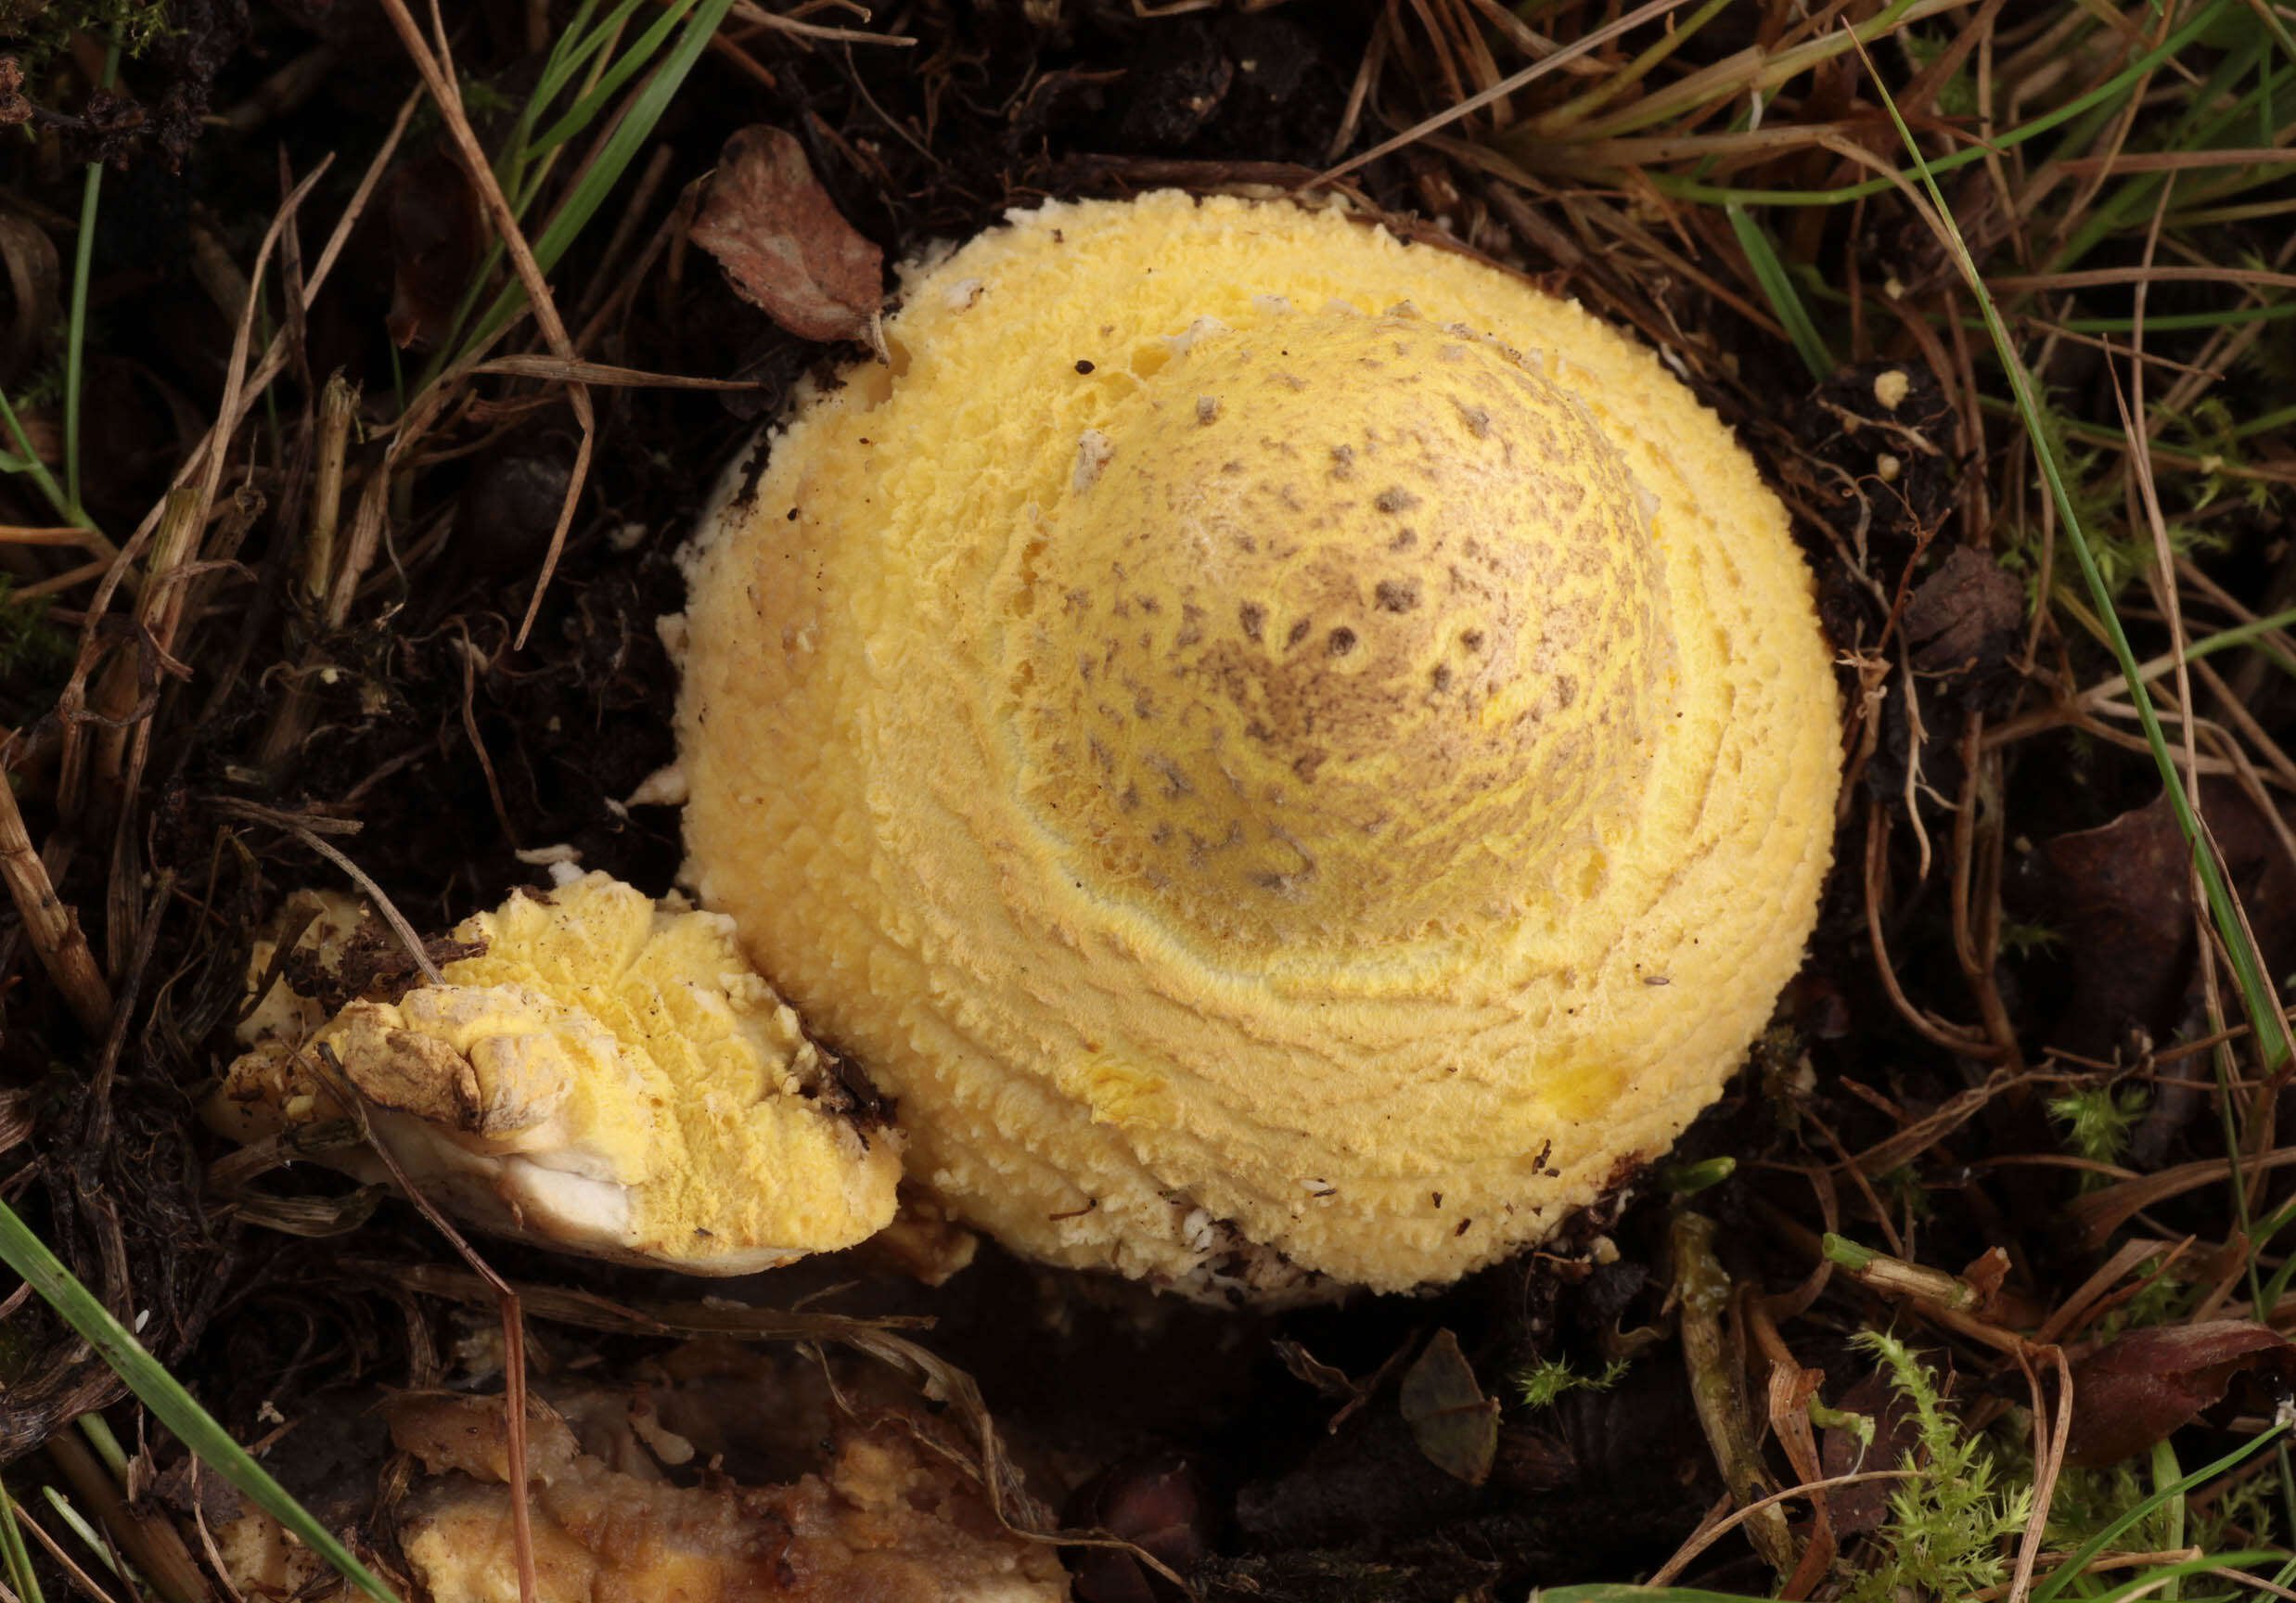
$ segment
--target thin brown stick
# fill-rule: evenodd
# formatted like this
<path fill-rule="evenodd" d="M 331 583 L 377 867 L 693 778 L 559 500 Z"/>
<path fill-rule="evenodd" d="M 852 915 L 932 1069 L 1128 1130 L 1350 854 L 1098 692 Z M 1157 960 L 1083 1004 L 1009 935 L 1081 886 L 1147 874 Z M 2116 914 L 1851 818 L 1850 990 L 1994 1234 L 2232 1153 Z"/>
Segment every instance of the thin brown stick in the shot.
<path fill-rule="evenodd" d="M 171 656 L 184 590 L 182 569 L 194 556 L 203 529 L 199 494 L 186 487 L 168 492 L 162 515 L 145 559 L 145 582 L 134 614 L 138 635 L 162 662 Z M 141 650 L 132 645 L 114 655 L 98 686 L 90 711 L 103 721 L 96 732 L 93 762 L 97 815 L 109 816 L 122 797 L 121 783 L 132 730 L 148 723 L 142 682 L 144 666 Z M 68 754 L 65 779 L 59 783 L 59 802 L 73 789 Z"/>
<path fill-rule="evenodd" d="M 537 1589 L 533 1556 L 526 1417 L 529 1402 L 522 1313 L 519 1293 L 469 1244 L 466 1238 L 415 1184 L 386 1140 L 373 1131 L 366 1099 L 343 1071 L 330 1045 L 323 1041 L 316 1049 L 329 1072 L 319 1076 L 347 1107 L 355 1109 L 367 1142 L 387 1168 L 394 1184 L 494 1293 L 505 1339 L 505 1429 L 515 1550 L 521 1603 L 535 1603 Z"/>
<path fill-rule="evenodd" d="M 1794 1486 L 1764 1497 L 1696 1532 L 1645 1584 L 1652 1589 L 1666 1586 L 1681 1575 L 1697 1557 L 1740 1523 L 1784 1502 L 1843 1487 L 1878 1481 L 1916 1478 L 1922 1472 L 1909 1468 L 1851 1473 Z"/>
<path fill-rule="evenodd" d="M 113 1008 L 112 998 L 80 925 L 76 911 L 60 901 L 39 853 L 33 849 L 7 775 L 0 771 L 0 878 L 5 878 L 33 950 L 84 1031 L 99 1040 L 109 1032 Z"/>
<path fill-rule="evenodd" d="M 1999 1049 L 1966 1027 L 1950 1024 L 1916 1007 L 1904 992 L 1890 957 L 1880 914 L 1880 894 L 1886 864 L 1887 812 L 1878 798 L 1869 804 L 1866 860 L 1866 907 L 1867 930 L 1878 974 L 1893 1004 L 1908 1023 L 1931 1043 L 1955 1052 L 1992 1060 Z"/>
<path fill-rule="evenodd" d="M 328 860 L 349 876 L 397 936 L 410 957 L 432 986 L 445 984 L 443 974 L 429 955 L 420 937 L 377 882 L 344 853 L 326 840 L 304 821 L 290 814 L 231 799 L 221 799 L 215 804 L 220 811 L 283 829 L 296 836 L 306 847 Z M 351 827 L 341 832 L 354 832 L 358 827 L 354 821 L 341 820 Z"/>
<path fill-rule="evenodd" d="M 1321 187 L 1377 160 L 1410 145 L 1512 95 L 1633 30 L 1680 7 L 1685 0 L 1647 0 L 1646 4 L 1533 63 L 1478 94 L 1465 98 L 1363 153 L 1328 168 L 1307 187 Z"/>
<path fill-rule="evenodd" d="M 2064 1466 L 2074 1402 L 2074 1383 L 2071 1365 L 2060 1346 L 2046 1349 L 2055 1365 L 2059 1381 L 2052 1426 L 2045 1439 L 2043 1422 L 2050 1412 L 2038 1375 L 2032 1369 L 2028 1353 L 2018 1353 L 2019 1367 L 2026 1374 L 2032 1395 L 2032 1415 L 2034 1446 L 2034 1483 L 2027 1524 L 2007 1597 L 2008 1603 L 2023 1603 L 2030 1594 L 2034 1571 L 2045 1538 L 2057 1481 Z"/>
<path fill-rule="evenodd" d="M 115 1603 L 111 1597 L 45 1529 L 33 1520 L 19 1502 L 11 1505 L 20 1528 L 32 1534 L 72 1583 L 96 1603 Z"/>
<path fill-rule="evenodd" d="M 443 54 L 433 55 L 404 0 L 382 0 L 384 6 L 440 111 L 456 151 L 492 220 L 526 294 L 530 310 L 554 353 L 569 363 L 576 359 L 575 349 L 558 312 L 551 291 L 464 110 L 457 83 L 443 65 L 445 32 L 433 6 L 433 19 Z M 596 419 L 587 384 L 569 379 L 567 395 L 581 431 L 565 496 L 527 609 L 511 648 L 522 650 L 560 557 L 587 477 L 595 443 Z"/>
<path fill-rule="evenodd" d="M 2120 285 L 2181 282 L 2226 283 L 2258 288 L 2296 289 L 2296 274 L 2234 267 L 2180 267 L 2139 266 L 2132 267 L 2090 269 L 2029 276 L 2005 276 L 1986 280 L 1990 288 L 1998 292 L 2048 291 Z"/>

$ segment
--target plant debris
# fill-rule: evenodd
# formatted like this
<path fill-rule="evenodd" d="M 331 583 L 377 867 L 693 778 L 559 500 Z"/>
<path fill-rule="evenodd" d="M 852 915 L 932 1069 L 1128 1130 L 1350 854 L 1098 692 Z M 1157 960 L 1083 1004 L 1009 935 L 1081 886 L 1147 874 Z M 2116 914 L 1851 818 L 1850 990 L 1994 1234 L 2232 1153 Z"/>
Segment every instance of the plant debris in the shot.
<path fill-rule="evenodd" d="M 782 129 L 762 125 L 741 129 L 727 141 L 689 234 L 693 240 L 716 256 L 737 291 L 796 337 L 815 341 L 857 340 L 868 329 L 881 301 L 882 251 L 847 224 L 813 173 L 799 140 Z"/>

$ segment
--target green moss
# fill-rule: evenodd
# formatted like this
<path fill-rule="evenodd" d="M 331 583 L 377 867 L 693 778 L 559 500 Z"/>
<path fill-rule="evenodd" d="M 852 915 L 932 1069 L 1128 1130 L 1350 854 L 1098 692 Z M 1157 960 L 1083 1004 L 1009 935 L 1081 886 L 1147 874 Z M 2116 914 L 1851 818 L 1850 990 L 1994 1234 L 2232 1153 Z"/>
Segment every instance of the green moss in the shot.
<path fill-rule="evenodd" d="M 1611 1390 L 1627 1371 L 1628 1362 L 1623 1358 L 1609 1362 L 1597 1376 L 1578 1371 L 1567 1359 L 1542 1358 L 1528 1366 L 1516 1370 L 1510 1378 L 1519 1401 L 1526 1407 L 1534 1409 L 1548 1406 L 1571 1391 L 1584 1390 L 1599 1391 Z"/>
<path fill-rule="evenodd" d="M 1904 1597 L 1960 1597 L 2005 1583 L 2008 1569 L 2008 1543 L 2021 1532 L 2031 1510 L 2031 1486 L 2002 1487 L 1995 1457 L 1981 1439 L 1968 1434 L 1947 1408 L 1934 1379 L 1909 1347 L 1891 1334 L 1866 1330 L 1853 1340 L 1874 1356 L 1897 1392 L 1912 1407 L 1918 1443 L 1905 1456 L 1902 1467 L 1913 1472 L 1891 1496 L 1889 1524 L 1877 1535 L 1879 1559 L 1853 1580 L 1842 1595 L 1845 1603 L 1892 1603 Z"/>
<path fill-rule="evenodd" d="M 45 65 L 68 45 L 74 32 L 86 32 L 107 41 L 117 42 L 125 57 L 135 58 L 173 30 L 165 0 L 0 0 L 0 34 L 6 35 L 28 82 L 35 80 Z"/>
<path fill-rule="evenodd" d="M 2117 1163 L 2127 1149 L 2134 1128 L 2150 1103 L 2146 1088 L 2140 1084 L 2101 1085 L 2075 1090 L 2047 1101 L 2048 1112 L 2060 1128 L 2068 1149 L 2075 1155 L 2097 1163 Z"/>

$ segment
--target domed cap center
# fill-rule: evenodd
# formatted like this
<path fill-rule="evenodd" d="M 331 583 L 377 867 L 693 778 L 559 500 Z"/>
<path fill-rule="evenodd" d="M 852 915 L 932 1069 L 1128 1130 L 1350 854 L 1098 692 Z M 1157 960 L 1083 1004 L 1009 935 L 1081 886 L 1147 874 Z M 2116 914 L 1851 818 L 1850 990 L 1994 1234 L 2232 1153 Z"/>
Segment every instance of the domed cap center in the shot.
<path fill-rule="evenodd" d="M 1562 910 L 1601 882 L 1610 847 L 1632 827 L 1674 684 L 1674 653 L 1648 500 L 1590 413 L 1529 359 L 1457 328 L 1338 308 L 1311 315 L 1284 312 L 1248 332 L 1201 327 L 1108 420 L 1080 441 L 1073 483 L 1007 568 L 1007 681 L 1025 794 L 1037 824 L 1070 845 L 1080 882 L 1144 905 L 1173 934 L 1262 951 L 1305 942 L 1336 949 L 1438 939 Z"/>

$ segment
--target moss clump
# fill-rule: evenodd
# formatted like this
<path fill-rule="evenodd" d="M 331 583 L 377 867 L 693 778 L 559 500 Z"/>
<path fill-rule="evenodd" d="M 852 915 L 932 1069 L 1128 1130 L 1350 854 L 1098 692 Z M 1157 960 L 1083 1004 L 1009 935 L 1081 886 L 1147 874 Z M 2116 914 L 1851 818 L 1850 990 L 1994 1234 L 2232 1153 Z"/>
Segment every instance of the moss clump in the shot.
<path fill-rule="evenodd" d="M 2023 1530 L 2031 1511 L 2031 1487 L 2003 1488 L 1994 1454 L 1947 1410 L 1936 1379 L 1909 1347 L 1889 1333 L 1867 1330 L 1854 1340 L 1871 1353 L 1913 1413 L 1918 1440 L 1901 1464 L 1910 1473 L 1890 1498 L 1890 1524 L 1877 1538 L 1881 1556 L 1843 1594 L 1844 1603 L 1889 1603 L 1899 1597 L 1961 1597 L 2004 1584 L 2007 1574 L 2007 1543 Z"/>

